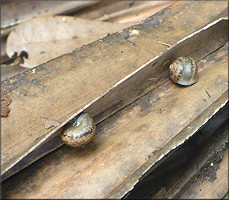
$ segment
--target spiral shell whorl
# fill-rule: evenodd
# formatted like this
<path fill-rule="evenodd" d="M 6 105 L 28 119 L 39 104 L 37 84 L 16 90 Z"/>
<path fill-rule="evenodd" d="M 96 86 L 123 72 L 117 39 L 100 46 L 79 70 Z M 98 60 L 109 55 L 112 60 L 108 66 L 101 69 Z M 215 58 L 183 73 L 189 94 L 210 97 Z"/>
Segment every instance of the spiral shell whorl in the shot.
<path fill-rule="evenodd" d="M 63 142 L 69 146 L 74 147 L 79 147 L 86 144 L 91 140 L 94 135 L 96 127 L 94 124 L 93 119 L 86 113 L 82 113 L 78 118 L 73 124 L 70 124 L 66 127 L 61 135 L 61 138 Z"/>
<path fill-rule="evenodd" d="M 182 85 L 187 85 L 185 86 L 191 85 L 197 82 L 198 80 L 198 70 L 194 60 L 192 58 L 188 57 L 180 57 L 174 61 L 170 66 L 169 68 L 170 70 L 170 77 L 173 82 Z"/>

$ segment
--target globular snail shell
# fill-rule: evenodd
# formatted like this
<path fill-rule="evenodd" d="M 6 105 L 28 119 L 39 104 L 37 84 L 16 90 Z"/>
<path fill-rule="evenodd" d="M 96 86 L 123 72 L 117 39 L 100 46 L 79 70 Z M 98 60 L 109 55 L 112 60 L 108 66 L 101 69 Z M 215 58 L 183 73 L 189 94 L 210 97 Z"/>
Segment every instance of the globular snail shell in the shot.
<path fill-rule="evenodd" d="M 170 77 L 173 82 L 182 85 L 186 86 L 191 85 L 197 82 L 198 80 L 198 70 L 195 62 L 192 58 L 188 57 L 178 57 L 169 67 L 170 73 Z"/>
<path fill-rule="evenodd" d="M 79 147 L 86 144 L 91 140 L 94 135 L 96 127 L 94 123 L 92 118 L 86 113 L 82 113 L 75 122 L 66 126 L 63 131 L 61 135 L 61 138 L 63 142 L 69 146 L 74 147 Z"/>

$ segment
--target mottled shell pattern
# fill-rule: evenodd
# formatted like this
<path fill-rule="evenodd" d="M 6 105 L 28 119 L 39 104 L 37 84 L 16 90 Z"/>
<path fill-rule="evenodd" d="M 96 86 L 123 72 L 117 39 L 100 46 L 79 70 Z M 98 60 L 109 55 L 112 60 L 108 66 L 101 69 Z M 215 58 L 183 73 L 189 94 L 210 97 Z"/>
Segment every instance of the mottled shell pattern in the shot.
<path fill-rule="evenodd" d="M 77 120 L 72 123 L 67 125 L 64 129 L 61 135 L 61 138 L 64 143 L 69 146 L 74 147 L 78 147 L 82 146 L 86 144 L 91 140 L 94 135 L 96 127 L 94 123 L 92 118 L 86 113 L 82 113 L 77 119 Z"/>
<path fill-rule="evenodd" d="M 186 86 L 191 85 L 197 82 L 198 80 L 198 70 L 194 60 L 192 58 L 188 57 L 178 57 L 169 67 L 170 73 L 170 77 L 173 82 L 178 84 Z"/>

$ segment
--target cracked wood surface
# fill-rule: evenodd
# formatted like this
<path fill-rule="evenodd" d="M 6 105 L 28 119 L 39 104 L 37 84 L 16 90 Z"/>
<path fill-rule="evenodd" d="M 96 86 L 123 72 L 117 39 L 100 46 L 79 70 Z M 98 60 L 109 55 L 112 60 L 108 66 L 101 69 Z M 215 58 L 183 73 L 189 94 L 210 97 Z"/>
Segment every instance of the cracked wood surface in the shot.
<path fill-rule="evenodd" d="M 3 182 L 3 198 L 81 198 L 120 198 L 128 192 L 137 182 L 140 177 L 150 169 L 155 162 L 159 160 L 170 151 L 181 144 L 190 137 L 220 109 L 225 105 L 228 100 L 227 93 L 228 88 L 227 63 L 223 62 L 227 56 L 227 47 L 209 59 L 203 60 L 205 66 L 201 68 L 199 74 L 200 78 L 199 82 L 190 87 L 179 87 L 168 80 L 164 84 L 105 120 L 98 125 L 97 130 L 97 135 L 87 147 L 83 149 L 75 149 L 70 147 L 64 146 L 51 153 L 32 165 Z M 211 97 L 206 94 L 207 90 Z"/>
<path fill-rule="evenodd" d="M 134 72 L 151 59 L 168 48 L 156 42 L 162 41 L 171 45 L 208 23 L 221 16 L 226 7 L 226 2 L 224 7 L 216 2 L 199 3 L 193 2 L 178 2 L 142 23 L 133 27 L 107 37 L 102 42 L 98 41 L 83 47 L 69 54 L 60 57 L 40 66 L 36 67 L 36 73 L 30 70 L 3 82 L 2 87 L 7 90 L 12 99 L 10 115 L 6 118 L 2 119 L 2 170 L 6 169 L 16 162 L 20 157 L 24 155 L 36 144 L 43 140 L 50 132 L 54 132 L 87 107 L 117 84 L 128 75 Z M 40 120 L 41 116 L 60 121 L 61 125 L 55 129 L 49 130 L 45 130 Z M 194 24 L 185 18 L 189 18 L 183 14 L 183 9 L 190 13 L 197 12 L 206 9 L 204 16 L 194 16 L 200 19 Z M 130 36 L 131 30 L 139 30 L 140 34 Z M 90 109 L 92 116 L 99 114 L 97 110 Z M 111 111 L 111 113 L 121 109 L 125 104 Z M 63 147 L 73 153 L 79 151 L 70 149 Z M 108 113 L 99 120 L 100 121 L 111 114 Z M 173 25 L 177 27 L 175 31 L 171 26 L 171 20 Z M 63 193 L 59 198 L 69 196 Z M 140 94 L 134 98 L 141 97 L 144 93 Z M 85 158 L 82 155 L 83 160 L 87 158 L 92 159 L 90 156 Z M 166 73 L 161 78 L 168 77 Z M 126 138 L 120 137 L 119 141 Z M 100 190 L 97 196 L 102 194 Z M 93 195 L 83 193 L 81 195 Z M 185 19 L 186 25 L 182 24 Z M 68 195 L 78 196 L 71 193 Z M 47 195 L 45 192 L 40 195 Z M 219 9 L 214 9 L 219 5 Z M 166 34 L 162 31 L 166 29 Z M 190 26 L 188 30 L 186 26 Z M 171 35 L 168 39 L 169 33 Z M 88 150 L 90 153 L 90 146 Z M 105 189 L 101 187 L 101 190 Z"/>

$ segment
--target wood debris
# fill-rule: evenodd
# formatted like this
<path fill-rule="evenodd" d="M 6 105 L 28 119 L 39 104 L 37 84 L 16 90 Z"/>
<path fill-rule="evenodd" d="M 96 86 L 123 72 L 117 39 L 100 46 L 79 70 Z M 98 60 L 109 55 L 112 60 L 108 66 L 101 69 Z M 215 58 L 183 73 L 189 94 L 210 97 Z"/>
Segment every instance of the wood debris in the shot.
<path fill-rule="evenodd" d="M 12 100 L 10 96 L 9 96 L 5 90 L 2 90 L 1 93 L 1 117 L 7 117 L 9 112 L 10 112 L 10 111 L 9 107 L 8 107 Z"/>
<path fill-rule="evenodd" d="M 51 119 L 49 118 L 41 117 L 41 121 L 45 128 L 46 129 L 48 129 L 52 127 L 56 127 L 61 123 L 56 120 Z"/>

